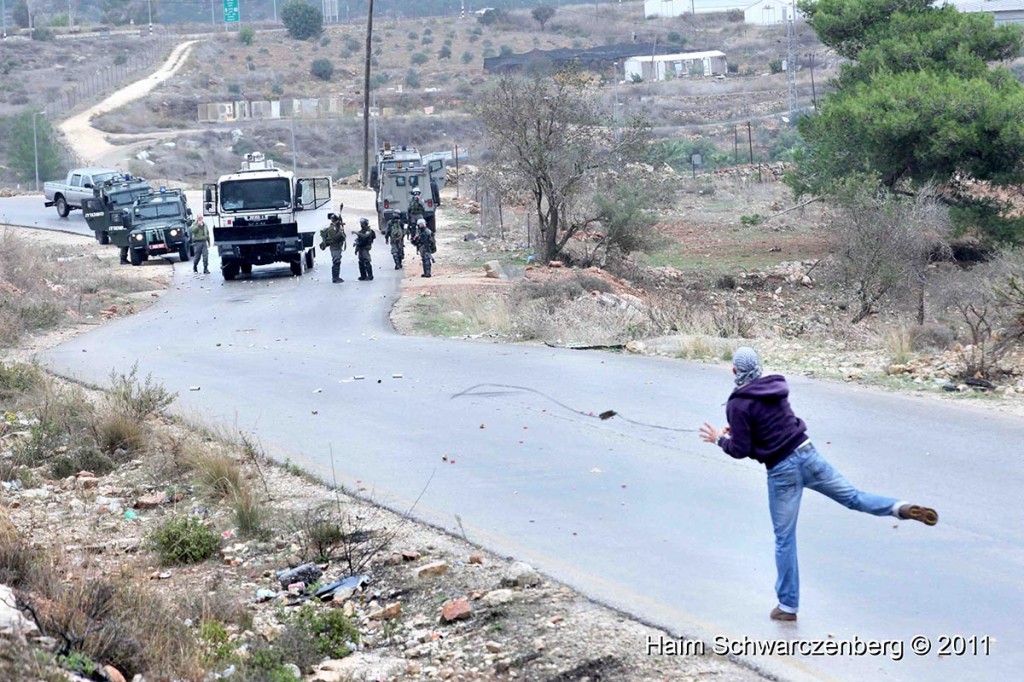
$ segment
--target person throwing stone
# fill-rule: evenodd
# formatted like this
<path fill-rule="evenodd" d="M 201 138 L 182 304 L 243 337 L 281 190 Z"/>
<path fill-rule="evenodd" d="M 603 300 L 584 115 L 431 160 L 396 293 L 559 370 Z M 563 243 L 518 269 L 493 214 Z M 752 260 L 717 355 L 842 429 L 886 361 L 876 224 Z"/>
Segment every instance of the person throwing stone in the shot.
<path fill-rule="evenodd" d="M 770 613 L 771 620 L 796 621 L 799 604 L 799 586 L 796 529 L 803 489 L 810 488 L 851 509 L 878 516 L 894 516 L 900 519 L 912 519 L 933 527 L 938 521 L 938 513 L 933 509 L 858 490 L 817 452 L 806 433 L 806 424 L 794 414 L 788 399 L 789 391 L 785 378 L 780 375 L 762 376 L 763 371 L 757 352 L 745 346 L 736 351 L 732 360 L 736 386 L 725 405 L 729 425 L 720 430 L 706 423 L 699 429 L 702 441 L 716 444 L 734 459 L 751 458 L 766 466 L 770 511 L 775 535 L 776 589 L 778 604 Z"/>

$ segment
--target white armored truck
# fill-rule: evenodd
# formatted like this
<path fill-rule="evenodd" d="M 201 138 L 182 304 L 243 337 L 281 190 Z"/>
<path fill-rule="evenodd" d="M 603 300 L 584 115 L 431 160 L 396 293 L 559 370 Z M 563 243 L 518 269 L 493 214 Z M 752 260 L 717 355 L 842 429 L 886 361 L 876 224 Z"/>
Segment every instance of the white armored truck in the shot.
<path fill-rule="evenodd" d="M 315 251 L 314 236 L 317 230 L 328 222 L 327 215 L 331 197 L 331 177 L 294 178 L 293 173 L 278 168 L 260 152 L 253 152 L 246 155 L 239 172 L 219 177 L 217 184 L 204 184 L 203 213 L 212 229 L 214 243 L 218 248 L 224 280 L 234 280 L 239 273 L 250 274 L 253 266 L 282 262 L 289 263 L 292 274 L 297 276 L 314 266 Z"/>

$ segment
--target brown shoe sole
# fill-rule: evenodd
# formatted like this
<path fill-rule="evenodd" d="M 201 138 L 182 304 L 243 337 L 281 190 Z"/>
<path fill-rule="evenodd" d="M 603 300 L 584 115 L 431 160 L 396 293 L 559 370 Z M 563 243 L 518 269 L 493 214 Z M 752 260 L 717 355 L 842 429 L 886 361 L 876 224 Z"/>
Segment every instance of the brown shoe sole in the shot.
<path fill-rule="evenodd" d="M 935 509 L 916 505 L 910 505 L 906 512 L 905 519 L 915 520 L 930 526 L 936 525 L 938 521 L 938 515 Z"/>
<path fill-rule="evenodd" d="M 783 611 L 777 607 L 772 610 L 770 617 L 771 619 L 777 621 L 792 622 L 797 620 L 797 614 Z"/>

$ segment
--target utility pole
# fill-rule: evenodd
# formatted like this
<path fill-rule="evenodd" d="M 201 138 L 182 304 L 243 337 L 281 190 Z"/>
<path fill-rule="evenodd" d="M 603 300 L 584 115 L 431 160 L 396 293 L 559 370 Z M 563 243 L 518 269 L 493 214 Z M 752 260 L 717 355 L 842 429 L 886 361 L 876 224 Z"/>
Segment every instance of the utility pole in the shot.
<path fill-rule="evenodd" d="M 368 10 L 364 80 L 364 104 L 363 108 L 364 140 L 362 177 L 364 186 L 368 186 L 369 178 L 369 126 L 370 104 L 370 81 L 372 38 L 373 0 L 368 0 Z"/>
<path fill-rule="evenodd" d="M 38 192 L 40 186 L 39 163 L 36 117 L 39 115 L 46 116 L 46 109 L 40 112 L 34 111 L 32 113 L 33 139 L 35 174 L 35 191 Z"/>
<path fill-rule="evenodd" d="M 2 38 L 5 39 L 7 38 L 6 24 L 6 0 L 0 0 L 0 20 L 2 20 Z"/>
<path fill-rule="evenodd" d="M 787 31 L 787 73 L 789 104 L 789 109 L 791 113 L 795 112 L 797 108 L 796 62 L 793 46 L 794 19 L 793 14 L 795 7 L 791 4 L 785 8 L 786 13 Z"/>
<path fill-rule="evenodd" d="M 149 0 L 148 3 L 149 34 L 152 35 L 153 33 L 152 9 L 152 0 Z"/>

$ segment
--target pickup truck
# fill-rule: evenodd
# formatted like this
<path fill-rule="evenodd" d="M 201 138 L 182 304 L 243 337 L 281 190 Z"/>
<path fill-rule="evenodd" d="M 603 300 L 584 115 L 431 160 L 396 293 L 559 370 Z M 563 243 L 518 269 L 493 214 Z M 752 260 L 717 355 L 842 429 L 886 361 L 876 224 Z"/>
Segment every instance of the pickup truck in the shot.
<path fill-rule="evenodd" d="M 67 217 L 71 210 L 81 208 L 83 199 L 94 197 L 94 188 L 121 175 L 118 170 L 103 168 L 80 168 L 70 171 L 65 182 L 45 182 L 43 188 L 46 207 L 54 206 L 60 218 Z"/>

